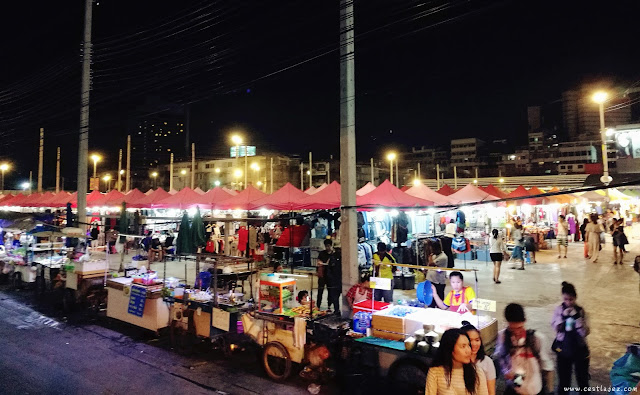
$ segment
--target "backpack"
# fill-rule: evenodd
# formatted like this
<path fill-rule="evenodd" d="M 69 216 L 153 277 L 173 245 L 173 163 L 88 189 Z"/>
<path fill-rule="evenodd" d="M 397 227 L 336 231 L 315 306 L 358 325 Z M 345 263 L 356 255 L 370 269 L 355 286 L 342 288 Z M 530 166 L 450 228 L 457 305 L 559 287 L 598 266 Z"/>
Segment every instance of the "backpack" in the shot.
<path fill-rule="evenodd" d="M 526 366 L 525 378 L 520 386 L 513 386 L 513 388 L 516 393 L 528 394 L 537 394 L 541 392 L 543 388 L 543 379 L 540 356 L 540 346 L 536 341 L 535 334 L 535 330 L 528 329 L 526 333 L 524 348 L 530 350 L 535 358 L 533 359 L 527 359 L 528 363 Z M 504 340 L 503 355 L 500 355 L 501 359 L 509 354 L 510 358 L 513 354 L 512 350 L 514 347 L 511 340 L 511 333 L 508 328 L 504 332 Z"/>

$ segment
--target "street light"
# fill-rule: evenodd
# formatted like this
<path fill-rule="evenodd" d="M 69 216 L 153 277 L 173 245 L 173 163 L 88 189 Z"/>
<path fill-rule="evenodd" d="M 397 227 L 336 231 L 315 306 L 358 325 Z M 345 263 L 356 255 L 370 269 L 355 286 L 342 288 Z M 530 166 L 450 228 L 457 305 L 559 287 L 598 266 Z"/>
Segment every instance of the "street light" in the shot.
<path fill-rule="evenodd" d="M 180 174 L 184 176 L 185 175 L 187 174 L 187 170 L 186 169 L 182 169 L 184 170 L 181 170 Z"/>
<path fill-rule="evenodd" d="M 499 181 L 499 183 L 504 183 L 505 182 L 504 178 L 500 178 Z"/>
<path fill-rule="evenodd" d="M 413 183 L 415 187 L 416 186 L 419 186 L 421 183 L 422 182 L 418 179 L 414 179 Z"/>
<path fill-rule="evenodd" d="M 393 179 L 393 162 L 396 158 L 397 156 L 395 152 L 389 152 L 387 155 L 387 160 L 391 161 L 390 162 L 390 181 L 393 185 L 394 184 Z"/>
<path fill-rule="evenodd" d="M 608 185 L 613 179 L 609 176 L 608 165 L 608 158 L 606 138 L 606 133 L 604 115 L 604 103 L 608 98 L 607 92 L 601 91 L 597 91 L 592 95 L 592 100 L 599 105 L 600 128 L 600 132 L 602 143 L 603 174 L 600 180 L 603 184 Z M 608 190 L 607 193 L 608 196 Z"/>
<path fill-rule="evenodd" d="M 151 173 L 151 176 L 154 180 L 154 188 L 157 188 L 157 179 L 158 173 L 154 171 L 154 172 Z"/>
<path fill-rule="evenodd" d="M 30 189 L 31 185 L 30 182 L 23 182 L 21 185 L 22 189 L 25 190 Z"/>
<path fill-rule="evenodd" d="M 111 176 L 110 174 L 105 174 L 107 175 L 103 176 L 103 181 L 105 181 L 107 191 L 107 193 L 110 188 L 110 184 Z"/>
<path fill-rule="evenodd" d="M 236 134 L 231 137 L 233 143 L 236 144 L 236 167 L 238 167 L 239 150 L 239 146 L 243 143 L 243 139 L 238 135 Z M 244 144 L 245 150 L 245 162 L 244 177 L 244 187 L 246 188 L 247 183 L 248 163 L 248 149 L 246 141 Z"/>
<path fill-rule="evenodd" d="M 10 167 L 8 163 L 2 163 L 1 165 L 0 163 L 1 179 L 1 186 L 2 194 L 4 194 L 4 179 L 5 173 Z"/>
<path fill-rule="evenodd" d="M 98 163 L 101 159 L 101 156 L 97 155 L 98 154 L 94 154 L 90 157 L 93 161 L 94 167 L 93 174 L 93 178 L 96 178 L 97 176 L 97 161 Z"/>

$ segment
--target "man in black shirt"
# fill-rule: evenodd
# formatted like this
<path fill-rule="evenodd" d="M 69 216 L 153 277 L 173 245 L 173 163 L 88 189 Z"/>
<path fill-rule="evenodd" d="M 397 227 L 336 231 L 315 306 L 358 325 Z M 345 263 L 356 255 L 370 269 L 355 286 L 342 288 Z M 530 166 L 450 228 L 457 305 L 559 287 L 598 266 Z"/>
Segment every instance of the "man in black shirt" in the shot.
<path fill-rule="evenodd" d="M 333 305 L 334 313 L 340 315 L 339 299 L 341 292 L 342 279 L 341 278 L 341 258 L 340 253 L 333 248 L 333 242 L 328 239 L 324 241 L 325 251 L 320 252 L 318 259 L 318 309 L 321 305 L 325 285 L 328 292 L 328 307 L 331 309 Z"/>

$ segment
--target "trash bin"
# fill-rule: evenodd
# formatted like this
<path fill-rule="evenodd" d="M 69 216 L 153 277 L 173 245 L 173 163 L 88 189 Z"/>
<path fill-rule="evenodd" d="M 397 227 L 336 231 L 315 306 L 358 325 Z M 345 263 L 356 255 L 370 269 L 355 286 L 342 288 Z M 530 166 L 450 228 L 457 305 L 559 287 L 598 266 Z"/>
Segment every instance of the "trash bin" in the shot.
<path fill-rule="evenodd" d="M 401 275 L 394 275 L 393 282 L 393 289 L 403 289 L 403 276 Z"/>
<path fill-rule="evenodd" d="M 403 290 L 413 290 L 415 287 L 415 275 L 411 274 L 412 275 L 404 275 L 403 282 Z"/>

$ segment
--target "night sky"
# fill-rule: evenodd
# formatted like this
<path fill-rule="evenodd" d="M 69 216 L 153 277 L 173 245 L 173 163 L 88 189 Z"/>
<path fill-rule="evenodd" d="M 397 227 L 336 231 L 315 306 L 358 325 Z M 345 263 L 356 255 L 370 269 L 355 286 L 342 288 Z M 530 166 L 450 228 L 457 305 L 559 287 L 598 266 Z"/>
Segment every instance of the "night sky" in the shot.
<path fill-rule="evenodd" d="M 450 138 L 475 136 L 486 139 L 506 138 L 515 143 L 525 142 L 527 105 L 545 105 L 559 100 L 561 92 L 580 83 L 604 79 L 624 88 L 640 81 L 635 26 L 640 4 L 636 1 L 596 2 L 572 1 L 480 1 L 422 2 L 403 0 L 356 0 L 356 125 L 359 158 L 379 157 L 386 147 L 447 146 Z M 192 136 L 201 157 L 228 153 L 228 133 L 235 128 L 245 129 L 248 140 L 261 148 L 306 156 L 311 146 L 315 157 L 339 154 L 338 1 L 203 1 L 181 2 L 161 0 L 104 1 L 94 7 L 94 57 L 90 147 L 104 152 L 112 169 L 117 163 L 117 148 L 124 148 L 127 134 L 144 115 L 191 103 Z M 58 2 L 4 2 L 0 62 L 0 156 L 16 165 L 7 178 L 7 189 L 27 177 L 30 169 L 36 171 L 38 127 L 47 128 L 45 187 L 54 185 L 55 145 L 63 145 L 63 172 L 70 190 L 75 184 L 81 62 L 80 55 L 84 8 L 83 0 Z M 143 105 L 151 98 L 155 106 Z"/>

